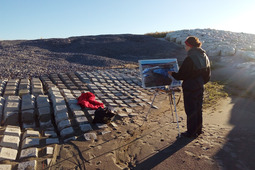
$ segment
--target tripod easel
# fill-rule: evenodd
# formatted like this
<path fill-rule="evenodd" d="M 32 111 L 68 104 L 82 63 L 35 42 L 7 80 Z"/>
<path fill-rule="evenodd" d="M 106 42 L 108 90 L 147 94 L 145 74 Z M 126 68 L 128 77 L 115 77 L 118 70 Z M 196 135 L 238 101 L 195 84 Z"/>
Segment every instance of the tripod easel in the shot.
<path fill-rule="evenodd" d="M 150 107 L 146 115 L 145 120 L 147 121 L 148 114 L 149 114 L 155 100 L 155 99 L 159 92 L 164 92 L 169 93 L 170 97 L 170 107 L 172 115 L 173 117 L 173 112 L 175 112 L 176 119 L 178 131 L 178 137 L 182 136 L 180 134 L 180 132 L 179 123 L 177 111 L 176 106 L 177 104 L 176 103 L 175 92 L 180 92 L 180 89 L 179 88 L 175 88 L 167 86 L 166 86 L 164 90 L 160 89 L 156 89 L 151 103 L 150 106 Z M 172 103 L 174 106 L 174 111 L 172 108 Z"/>

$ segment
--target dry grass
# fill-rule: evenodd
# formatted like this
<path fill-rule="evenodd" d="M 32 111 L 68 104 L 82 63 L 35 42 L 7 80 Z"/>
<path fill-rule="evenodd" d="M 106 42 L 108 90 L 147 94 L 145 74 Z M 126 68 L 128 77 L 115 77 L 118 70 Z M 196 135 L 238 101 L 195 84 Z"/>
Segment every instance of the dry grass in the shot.
<path fill-rule="evenodd" d="M 224 89 L 224 85 L 221 84 L 217 82 L 208 82 L 205 86 L 204 101 L 204 105 L 203 103 L 204 108 L 206 108 L 214 105 L 220 100 L 218 99 L 224 98 L 228 96 L 228 94 Z"/>
<path fill-rule="evenodd" d="M 172 32 L 170 31 L 166 32 L 162 32 L 148 33 L 144 34 L 147 35 L 157 38 L 165 38 L 167 33 Z"/>

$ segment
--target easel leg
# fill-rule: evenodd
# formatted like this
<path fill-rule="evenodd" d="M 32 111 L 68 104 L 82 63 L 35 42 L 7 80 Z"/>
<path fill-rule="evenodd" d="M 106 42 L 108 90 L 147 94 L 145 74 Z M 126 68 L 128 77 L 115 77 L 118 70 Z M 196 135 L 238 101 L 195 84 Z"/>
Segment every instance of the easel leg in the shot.
<path fill-rule="evenodd" d="M 150 106 L 150 107 L 145 118 L 146 122 L 147 121 L 147 117 L 150 112 L 151 109 L 153 105 L 155 99 L 158 93 L 158 91 L 155 92 L 157 93 L 155 93 L 151 103 Z"/>
<path fill-rule="evenodd" d="M 174 123 L 174 113 L 172 112 L 174 112 L 172 107 L 173 103 L 172 93 L 169 93 L 169 98 L 170 108 L 172 115 L 172 119 Z"/>
<path fill-rule="evenodd" d="M 174 105 L 174 109 L 176 117 L 177 125 L 178 131 L 178 135 L 180 138 L 180 132 L 179 123 L 177 111 L 176 106 L 175 98 L 175 94 L 173 90 L 172 91 L 173 99 Z"/>

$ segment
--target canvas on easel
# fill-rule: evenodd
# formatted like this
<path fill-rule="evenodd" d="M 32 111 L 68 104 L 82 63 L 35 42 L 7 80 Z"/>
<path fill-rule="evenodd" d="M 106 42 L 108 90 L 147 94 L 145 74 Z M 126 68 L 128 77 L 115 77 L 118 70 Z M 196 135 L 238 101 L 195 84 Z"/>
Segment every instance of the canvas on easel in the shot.
<path fill-rule="evenodd" d="M 177 80 L 176 80 L 168 74 L 168 71 L 178 72 L 178 66 L 177 59 L 175 58 L 171 58 L 169 59 L 159 59 L 143 60 L 139 60 L 139 67 L 141 75 L 142 80 L 142 84 L 143 88 L 158 88 L 166 86 L 175 87 L 177 87 L 181 85 L 181 81 Z"/>
<path fill-rule="evenodd" d="M 156 89 L 149 109 L 146 115 L 145 120 L 147 121 L 148 114 L 149 114 L 152 107 L 155 99 L 159 91 L 162 87 L 169 92 L 170 96 L 173 101 L 170 100 L 170 106 L 172 114 L 173 116 L 173 112 L 175 112 L 178 131 L 178 137 L 180 137 L 180 132 L 178 116 L 176 107 L 175 94 L 175 89 L 173 88 L 181 86 L 181 81 L 177 80 L 176 80 L 171 76 L 168 73 L 169 71 L 176 72 L 179 70 L 177 60 L 176 58 L 172 58 L 170 59 L 163 59 L 143 60 L 139 60 L 139 67 L 141 75 L 143 88 L 154 88 Z M 174 105 L 174 110 L 173 110 L 171 105 Z"/>

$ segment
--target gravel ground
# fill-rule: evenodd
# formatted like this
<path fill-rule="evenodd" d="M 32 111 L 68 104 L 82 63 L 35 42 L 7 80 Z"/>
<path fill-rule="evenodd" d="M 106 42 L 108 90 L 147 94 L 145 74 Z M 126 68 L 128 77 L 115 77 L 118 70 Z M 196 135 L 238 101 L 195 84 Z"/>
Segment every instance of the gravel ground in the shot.
<path fill-rule="evenodd" d="M 62 39 L 51 39 L 29 40 L 0 41 L 0 79 L 9 78 L 20 78 L 39 77 L 37 76 L 53 73 L 70 72 L 79 71 L 88 71 L 97 69 L 121 67 L 137 67 L 138 60 L 145 59 L 170 58 L 178 58 L 179 62 L 183 60 L 186 54 L 183 47 L 174 43 L 151 37 L 150 36 L 125 34 L 126 35 L 105 35 L 93 36 L 73 37 Z"/>

